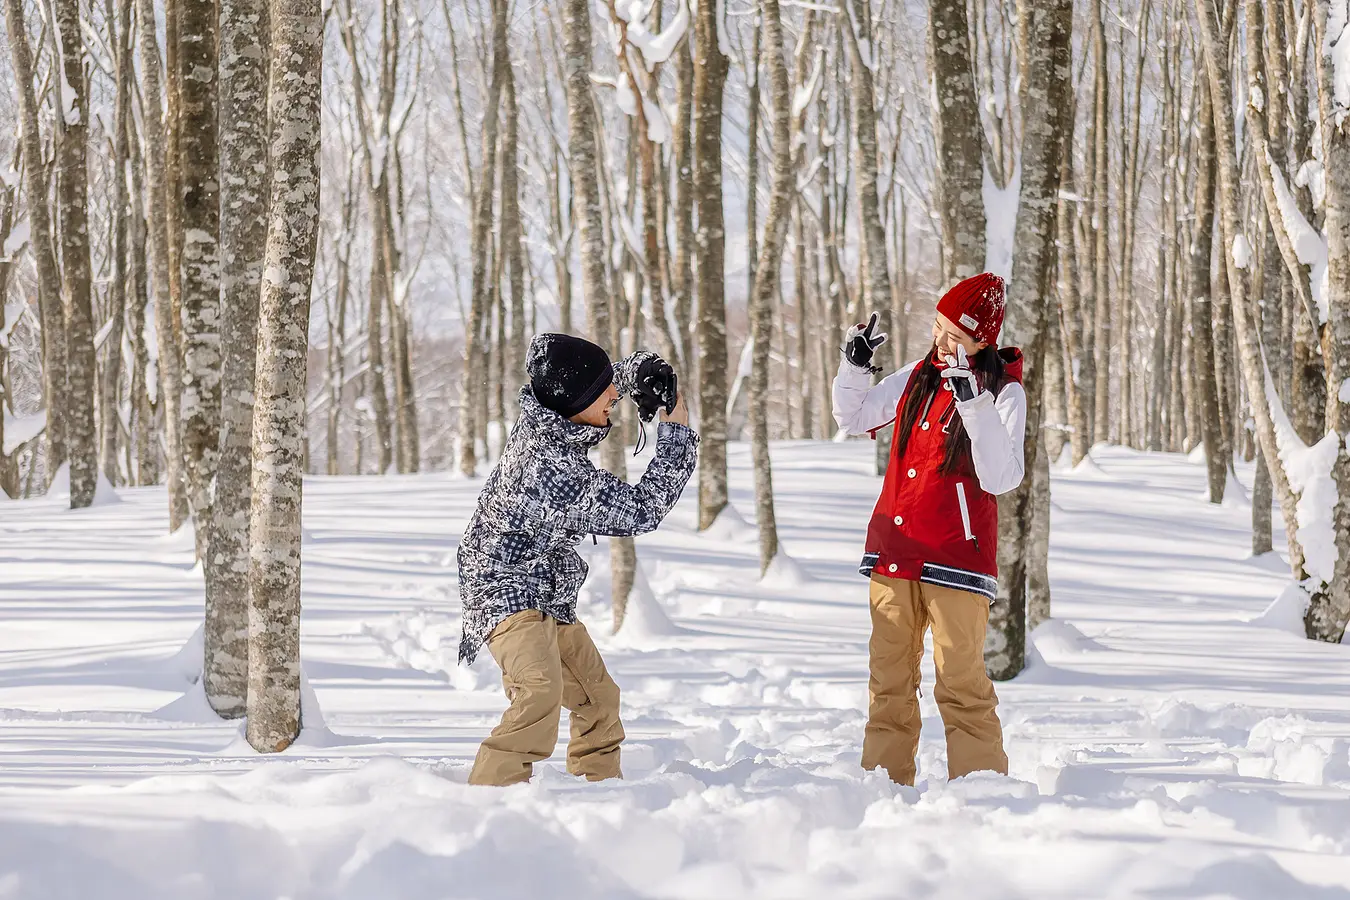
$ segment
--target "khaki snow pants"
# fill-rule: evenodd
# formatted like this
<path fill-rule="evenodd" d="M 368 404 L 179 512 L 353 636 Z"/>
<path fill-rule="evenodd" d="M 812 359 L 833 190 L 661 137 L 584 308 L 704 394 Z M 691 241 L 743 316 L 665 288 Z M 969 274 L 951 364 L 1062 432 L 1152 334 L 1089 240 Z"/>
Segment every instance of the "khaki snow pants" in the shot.
<path fill-rule="evenodd" d="M 953 779 L 981 769 L 1007 774 L 1008 762 L 1003 748 L 1001 725 L 996 713 L 997 697 L 985 669 L 983 653 L 989 606 L 987 599 L 979 594 L 872 574 L 870 586 L 872 633 L 869 645 L 869 718 L 865 731 L 861 763 L 865 769 L 885 768 L 893 781 L 908 785 L 914 784 L 921 718 L 917 696 L 925 631 L 932 626 L 936 675 L 935 696 L 945 728 L 949 778 Z"/>
<path fill-rule="evenodd" d="M 502 669 L 504 690 L 511 701 L 499 724 L 480 746 L 469 779 L 469 784 L 502 786 L 530 780 L 534 763 L 549 758 L 556 744 L 562 706 L 570 711 L 570 738 L 567 748 L 567 771 L 594 781 L 620 777 L 620 744 L 625 736 L 619 717 L 621 695 L 583 624 L 564 624 L 533 609 L 513 614 L 497 626 L 488 638 L 488 648 Z"/>

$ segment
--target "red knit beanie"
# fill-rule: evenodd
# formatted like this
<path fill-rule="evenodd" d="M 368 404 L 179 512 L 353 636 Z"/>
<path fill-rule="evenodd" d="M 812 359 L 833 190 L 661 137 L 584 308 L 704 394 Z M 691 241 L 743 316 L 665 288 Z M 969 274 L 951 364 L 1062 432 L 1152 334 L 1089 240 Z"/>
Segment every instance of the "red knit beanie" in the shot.
<path fill-rule="evenodd" d="M 968 278 L 951 287 L 938 302 L 937 311 L 976 340 L 995 346 L 1003 323 L 1006 301 L 1004 280 L 999 276 L 986 272 Z"/>

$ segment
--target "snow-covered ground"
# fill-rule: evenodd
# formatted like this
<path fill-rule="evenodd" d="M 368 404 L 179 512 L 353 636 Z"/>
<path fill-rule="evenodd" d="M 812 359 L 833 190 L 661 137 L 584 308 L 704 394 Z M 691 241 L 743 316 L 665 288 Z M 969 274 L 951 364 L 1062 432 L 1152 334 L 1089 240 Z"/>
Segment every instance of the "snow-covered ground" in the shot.
<path fill-rule="evenodd" d="M 1056 619 L 1036 633 L 1034 666 L 1000 690 L 1012 777 L 977 775 L 948 784 L 927 664 L 919 788 L 906 790 L 858 767 L 866 694 L 867 584 L 853 570 L 879 480 L 869 475 L 870 443 L 776 445 L 774 462 L 782 543 L 795 562 L 758 581 L 753 527 L 727 520 L 711 536 L 693 533 L 693 488 L 660 533 L 638 540 L 648 591 L 635 602 L 633 633 L 609 638 L 604 564 L 595 565 L 583 611 L 624 694 L 626 782 L 585 785 L 563 773 L 560 751 L 531 784 L 502 790 L 464 785 L 474 750 L 505 704 L 491 657 L 457 670 L 458 607 L 452 554 L 478 485 L 444 476 L 309 480 L 306 489 L 304 664 L 318 706 L 298 747 L 273 758 L 252 755 L 234 725 L 213 721 L 190 682 L 203 588 L 187 535 L 165 536 L 163 492 L 125 489 L 88 511 L 69 512 L 53 499 L 0 505 L 0 898 L 733 898 L 1328 898 L 1350 896 L 1350 647 L 1317 645 L 1253 623 L 1286 577 L 1278 559 L 1250 560 L 1246 507 L 1204 503 L 1204 467 L 1180 458 L 1102 449 L 1093 464 L 1055 477 L 1052 559 Z M 747 451 L 732 448 L 733 503 L 748 516 L 753 508 Z"/>

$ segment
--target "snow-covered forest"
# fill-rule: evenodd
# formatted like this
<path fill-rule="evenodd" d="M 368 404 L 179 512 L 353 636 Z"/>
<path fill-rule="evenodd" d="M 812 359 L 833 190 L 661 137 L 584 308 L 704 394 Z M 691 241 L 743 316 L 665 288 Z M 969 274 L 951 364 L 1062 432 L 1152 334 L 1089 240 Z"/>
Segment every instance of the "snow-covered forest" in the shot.
<path fill-rule="evenodd" d="M 314 820 L 269 821 L 289 842 L 279 881 L 178 861 L 200 895 L 370 896 L 408 876 L 400 896 L 520 896 L 550 882 L 492 872 L 532 820 L 559 848 L 614 839 L 633 859 L 560 863 L 559 872 L 603 896 L 892 896 L 852 850 L 930 827 L 959 843 L 968 825 L 994 896 L 1343 896 L 1350 766 L 1350 0 L 3 0 L 0 109 L 0 617 L 19 623 L 0 639 L 0 722 L 14 726 L 15 757 L 0 732 L 0 796 L 38 790 L 41 830 L 0 813 L 0 835 L 57 846 L 62 817 L 137 816 L 177 787 L 140 784 L 185 764 L 182 790 L 230 793 L 210 814 L 167 803 L 165 815 L 244 843 L 251 802 L 340 806 L 332 844 L 296 839 Z M 592 573 L 581 604 L 623 690 L 635 779 L 572 815 L 566 776 L 538 778 L 509 820 L 462 787 L 474 747 L 503 703 L 490 656 L 458 669 L 455 548 L 517 416 L 530 336 L 552 330 L 587 336 L 614 357 L 649 348 L 673 365 L 700 438 L 698 468 L 665 536 L 585 541 Z M 854 565 L 891 451 L 890 429 L 849 441 L 836 424 L 831 392 L 846 329 L 880 312 L 879 379 L 930 351 L 935 302 L 956 281 L 986 270 L 1008 279 L 1002 344 L 1025 352 L 1025 478 L 998 501 L 998 583 L 984 663 L 1004 699 L 1010 777 L 930 778 L 914 793 L 855 770 L 866 695 L 866 584 Z M 171 896 L 133 827 L 120 863 L 90 830 L 68 885 L 97 896 Z M 1041 832 L 1053 840 L 1168 843 L 1163 864 L 1117 848 L 1055 881 Z M 653 456 L 631 451 L 651 431 L 626 403 L 595 461 L 631 482 Z M 47 868 L 0 849 L 0 895 L 52 896 Z M 385 791 L 449 798 L 455 823 L 425 803 L 426 835 L 391 827 Z M 917 881 L 912 896 L 968 896 L 975 877 L 886 864 Z M 82 805 L 61 792 L 91 785 L 114 794 Z M 133 760 L 106 778 L 90 774 L 121 753 Z M 253 754 L 294 762 L 296 783 Z M 932 842 L 934 866 L 965 864 Z M 701 815 L 728 844 L 695 833 Z M 942 758 L 926 731 L 921 758 Z"/>

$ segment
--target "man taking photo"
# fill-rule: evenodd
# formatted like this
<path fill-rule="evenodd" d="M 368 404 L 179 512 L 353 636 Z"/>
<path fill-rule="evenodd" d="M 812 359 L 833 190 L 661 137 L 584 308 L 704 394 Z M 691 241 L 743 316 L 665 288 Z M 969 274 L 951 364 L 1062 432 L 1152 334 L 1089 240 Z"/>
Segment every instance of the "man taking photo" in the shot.
<path fill-rule="evenodd" d="M 530 381 L 520 391 L 520 412 L 499 461 L 487 480 L 458 551 L 460 590 L 464 608 L 460 662 L 471 662 L 484 643 L 500 666 L 510 706 L 479 750 L 468 782 L 481 785 L 506 785 L 530 780 L 534 763 L 548 758 L 555 747 L 562 706 L 570 712 L 567 771 L 592 781 L 621 777 L 620 746 L 625 734 L 619 716 L 619 692 L 584 625 L 576 617 L 577 595 L 589 569 L 575 548 L 586 535 L 635 536 L 655 530 L 677 501 L 696 466 L 699 437 L 688 425 L 688 413 L 672 367 L 654 353 L 639 351 L 614 366 L 600 346 L 567 334 L 539 334 L 531 341 L 526 366 Z M 587 453 L 609 435 L 611 411 L 624 394 L 632 397 L 647 421 L 661 408 L 655 456 L 636 485 L 593 465 Z"/>

